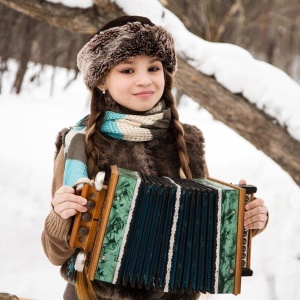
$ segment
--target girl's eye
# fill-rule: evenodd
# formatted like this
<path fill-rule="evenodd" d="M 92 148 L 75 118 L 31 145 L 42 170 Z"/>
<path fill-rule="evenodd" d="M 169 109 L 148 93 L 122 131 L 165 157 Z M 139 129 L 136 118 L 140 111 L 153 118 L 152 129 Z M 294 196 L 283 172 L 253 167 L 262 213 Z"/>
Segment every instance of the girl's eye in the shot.
<path fill-rule="evenodd" d="M 160 68 L 155 66 L 153 66 L 149 68 L 149 71 L 152 72 L 156 72 L 160 70 Z"/>
<path fill-rule="evenodd" d="M 121 73 L 126 74 L 132 74 L 133 72 L 133 70 L 131 69 L 123 69 L 121 72 Z"/>

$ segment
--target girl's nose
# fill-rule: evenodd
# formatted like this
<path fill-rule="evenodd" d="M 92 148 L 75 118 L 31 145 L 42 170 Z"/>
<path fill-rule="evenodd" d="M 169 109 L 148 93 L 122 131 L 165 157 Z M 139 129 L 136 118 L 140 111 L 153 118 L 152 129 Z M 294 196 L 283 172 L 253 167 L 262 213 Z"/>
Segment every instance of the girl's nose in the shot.
<path fill-rule="evenodd" d="M 145 86 L 149 85 L 153 82 L 152 81 L 149 75 L 147 74 L 139 74 L 139 76 L 138 76 L 136 81 L 136 85 L 140 85 Z"/>

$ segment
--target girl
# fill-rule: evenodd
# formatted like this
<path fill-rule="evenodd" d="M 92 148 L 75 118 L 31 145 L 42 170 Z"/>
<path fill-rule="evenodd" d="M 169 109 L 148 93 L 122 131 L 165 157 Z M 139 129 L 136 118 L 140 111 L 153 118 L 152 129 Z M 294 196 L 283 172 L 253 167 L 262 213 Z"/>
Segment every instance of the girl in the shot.
<path fill-rule="evenodd" d="M 69 280 L 63 299 L 197 299 L 199 295 L 178 294 L 114 285 L 94 280 L 92 283 L 87 280 L 84 286 L 79 287 L 77 278 L 77 291 L 67 271 L 75 250 L 69 247 L 69 236 L 73 218 L 77 212 L 86 212 L 86 199 L 76 194 L 72 186 L 78 178 L 85 176 L 93 179 L 99 171 L 108 171 L 111 165 L 152 175 L 187 178 L 204 178 L 208 176 L 204 153 L 204 140 L 202 134 L 196 127 L 180 123 L 172 94 L 173 77 L 176 71 L 177 63 L 173 39 L 165 29 L 154 24 L 147 18 L 135 16 L 125 16 L 111 21 L 102 27 L 81 50 L 78 55 L 78 66 L 83 76 L 85 83 L 91 92 L 91 108 L 90 115 L 81 120 L 75 129 L 61 132 L 57 144 L 58 152 L 56 156 L 52 191 L 53 195 L 52 210 L 46 220 L 42 240 L 45 252 L 51 262 L 56 265 L 62 265 L 61 274 Z M 262 199 L 256 199 L 246 209 L 245 228 L 255 229 L 258 234 L 267 224 L 267 210 Z"/>

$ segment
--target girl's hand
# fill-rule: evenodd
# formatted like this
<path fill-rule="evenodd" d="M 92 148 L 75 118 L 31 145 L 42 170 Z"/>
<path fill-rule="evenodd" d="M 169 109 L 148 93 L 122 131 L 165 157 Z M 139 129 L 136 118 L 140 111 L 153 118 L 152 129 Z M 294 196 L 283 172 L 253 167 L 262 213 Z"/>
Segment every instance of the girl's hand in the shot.
<path fill-rule="evenodd" d="M 87 208 L 84 206 L 87 202 L 88 201 L 84 198 L 80 196 L 75 194 L 75 192 L 74 188 L 67 186 L 61 186 L 55 193 L 54 197 L 51 202 L 54 210 L 61 218 L 66 219 L 70 218 L 72 216 L 76 215 L 77 212 L 86 212 Z"/>
<path fill-rule="evenodd" d="M 268 210 L 264 203 L 264 200 L 260 198 L 255 198 L 255 199 L 247 204 L 245 208 L 246 210 L 244 220 L 244 225 L 245 229 L 262 229 L 265 227 L 268 220 Z M 239 184 L 246 184 L 246 180 L 240 180 Z"/>

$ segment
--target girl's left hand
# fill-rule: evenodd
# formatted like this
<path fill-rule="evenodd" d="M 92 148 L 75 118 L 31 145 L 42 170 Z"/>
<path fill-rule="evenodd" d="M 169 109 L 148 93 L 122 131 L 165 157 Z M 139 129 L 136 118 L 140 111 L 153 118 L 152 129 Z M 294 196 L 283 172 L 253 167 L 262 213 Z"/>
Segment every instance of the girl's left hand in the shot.
<path fill-rule="evenodd" d="M 247 204 L 245 208 L 246 209 L 244 219 L 244 225 L 245 229 L 262 229 L 265 227 L 268 220 L 268 210 L 264 203 L 264 200 L 260 198 L 255 198 L 255 199 Z M 246 180 L 240 180 L 239 184 L 246 184 Z"/>

